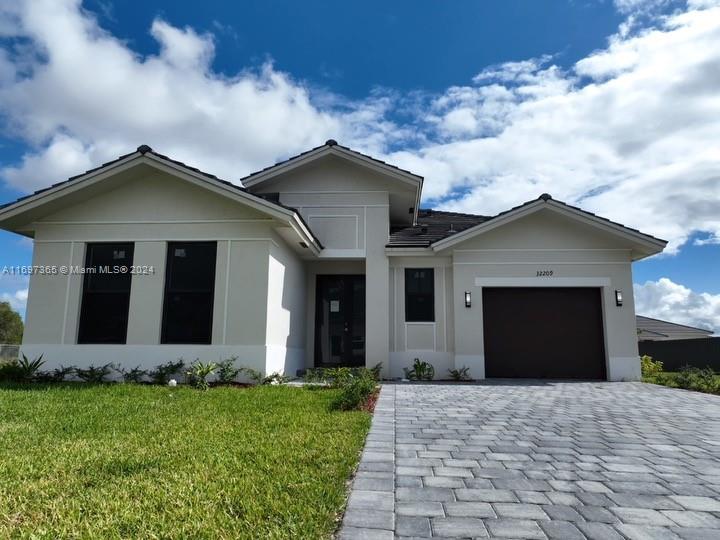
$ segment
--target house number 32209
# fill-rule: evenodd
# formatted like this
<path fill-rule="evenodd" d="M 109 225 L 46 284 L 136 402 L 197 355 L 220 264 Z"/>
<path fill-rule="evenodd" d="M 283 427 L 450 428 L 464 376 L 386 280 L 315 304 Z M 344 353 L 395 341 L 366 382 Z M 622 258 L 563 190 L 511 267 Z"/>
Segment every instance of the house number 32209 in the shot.
<path fill-rule="evenodd" d="M 553 275 L 553 270 L 537 270 L 536 275 L 538 277 L 549 277 Z"/>

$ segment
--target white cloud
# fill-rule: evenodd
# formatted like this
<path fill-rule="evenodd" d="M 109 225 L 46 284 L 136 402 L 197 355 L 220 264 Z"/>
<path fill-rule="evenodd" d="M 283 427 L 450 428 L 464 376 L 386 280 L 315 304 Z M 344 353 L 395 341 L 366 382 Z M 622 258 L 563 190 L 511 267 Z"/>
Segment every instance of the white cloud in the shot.
<path fill-rule="evenodd" d="M 720 162 L 716 143 L 720 136 L 720 6 L 702 10 L 693 9 L 666 17 L 648 29 L 609 38 L 608 46 L 584 58 L 565 71 L 549 64 L 550 58 L 510 63 L 487 69 L 475 78 L 475 85 L 454 87 L 436 99 L 424 119 L 438 134 L 418 150 L 393 152 L 389 159 L 426 176 L 426 196 L 443 202 L 446 209 L 493 214 L 547 192 L 558 198 L 670 241 L 668 253 L 676 252 L 695 230 L 716 238 L 720 232 Z M 455 199 L 452 193 L 460 191 L 462 197 Z"/>
<path fill-rule="evenodd" d="M 0 3 L 0 35 L 21 36 L 22 40 L 7 41 L 0 59 L 0 113 L 14 133 L 32 147 L 20 163 L 0 168 L 0 177 L 24 192 L 56 182 L 146 143 L 171 156 L 230 180 L 333 138 L 425 176 L 425 197 L 456 210 L 492 214 L 548 192 L 557 198 L 671 241 L 668 252 L 675 252 L 697 230 L 703 238 L 720 238 L 720 163 L 716 141 L 720 140 L 720 9 L 717 0 L 692 0 L 685 10 L 651 20 L 629 18 L 604 48 L 563 69 L 553 64 L 555 50 L 540 58 L 520 59 L 481 69 L 471 84 L 454 86 L 437 95 L 400 95 L 390 89 L 374 92 L 359 102 L 311 87 L 268 64 L 226 76 L 213 71 L 214 39 L 208 32 L 156 19 L 149 30 L 158 43 L 158 53 L 141 57 L 126 43 L 104 31 L 78 0 L 40 0 L 20 3 Z M 632 17 L 656 1 L 625 0 L 617 4 Z"/>
<path fill-rule="evenodd" d="M 661 278 L 657 281 L 648 281 L 642 285 L 634 284 L 634 294 L 637 314 L 702 328 L 711 329 L 720 334 L 720 294 L 698 293 L 680 284 L 675 283 L 667 278 Z"/>
<path fill-rule="evenodd" d="M 0 34 L 20 36 L 31 45 L 19 49 L 7 41 L 0 63 L 0 111 L 17 137 L 26 141 L 32 149 L 19 164 L 0 170 L 6 182 L 24 191 L 40 188 L 133 149 L 144 142 L 171 156 L 232 180 L 289 155 L 302 151 L 332 137 L 349 142 L 365 132 L 352 124 L 388 126 L 382 116 L 385 110 L 373 99 L 357 103 L 344 100 L 341 109 L 321 110 L 312 103 L 308 86 L 267 64 L 226 77 L 211 70 L 214 48 L 212 37 L 189 28 L 177 28 L 159 18 L 154 21 L 149 33 L 158 41 L 159 53 L 145 57 L 138 56 L 126 43 L 102 30 L 94 17 L 81 9 L 79 0 L 38 0 L 31 2 L 0 4 Z"/>
<path fill-rule="evenodd" d="M 11 293 L 3 292 L 5 293 L 0 293 L 0 302 L 8 302 L 14 310 L 24 314 L 28 295 L 28 290 L 26 287 L 25 289 L 21 289 Z"/>

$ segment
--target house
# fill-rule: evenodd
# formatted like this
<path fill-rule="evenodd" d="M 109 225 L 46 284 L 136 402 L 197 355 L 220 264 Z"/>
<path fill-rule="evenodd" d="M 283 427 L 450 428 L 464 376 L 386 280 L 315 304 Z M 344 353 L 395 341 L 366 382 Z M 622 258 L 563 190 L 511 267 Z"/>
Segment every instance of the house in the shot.
<path fill-rule="evenodd" d="M 537 377 L 623 380 L 640 378 L 631 271 L 631 262 L 661 252 L 666 242 L 555 200 L 546 194 L 493 217 L 419 209 L 424 178 L 337 144 L 334 140 L 242 179 L 243 188 L 164 156 L 143 145 L 132 153 L 0 208 L 0 227 L 34 239 L 33 272 L 30 281 L 23 352 L 31 357 L 43 354 L 49 365 L 115 364 L 148 367 L 179 358 L 209 360 L 238 356 L 238 363 L 266 372 L 294 373 L 310 366 L 371 366 L 381 362 L 384 376 L 398 377 L 417 357 L 434 365 L 438 377 L 445 377 L 448 368 L 468 366 L 472 377 Z"/>
<path fill-rule="evenodd" d="M 648 317 L 637 315 L 636 320 L 638 340 L 641 342 L 648 341 L 659 341 L 708 338 L 713 335 L 713 331 L 701 328 L 694 327 Z"/>

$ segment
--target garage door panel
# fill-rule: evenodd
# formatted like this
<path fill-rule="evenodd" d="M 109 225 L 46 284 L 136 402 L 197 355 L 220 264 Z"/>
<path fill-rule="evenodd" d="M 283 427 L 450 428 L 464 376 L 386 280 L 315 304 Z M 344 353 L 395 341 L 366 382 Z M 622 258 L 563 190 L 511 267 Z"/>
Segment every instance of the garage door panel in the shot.
<path fill-rule="evenodd" d="M 483 288 L 483 310 L 486 377 L 605 379 L 605 359 L 600 289 L 595 288 Z"/>

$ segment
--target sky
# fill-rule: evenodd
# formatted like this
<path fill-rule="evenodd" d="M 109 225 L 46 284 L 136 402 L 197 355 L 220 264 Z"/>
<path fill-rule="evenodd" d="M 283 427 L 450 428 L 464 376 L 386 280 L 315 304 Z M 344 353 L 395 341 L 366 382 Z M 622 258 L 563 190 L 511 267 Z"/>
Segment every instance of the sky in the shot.
<path fill-rule="evenodd" d="M 128 0 L 0 0 L 0 205 L 148 144 L 158 151 L 231 181 L 331 139 L 425 176 L 423 207 L 492 215 L 548 192 L 558 199 L 669 241 L 664 254 L 633 264 L 637 313 L 720 330 L 720 0 L 504 0 L 286 1 L 204 2 L 146 0 L 141 4 Z M 0 231 L 0 266 L 30 264 L 32 241 Z M 0 297 L 24 314 L 28 279 L 0 273 Z"/>

